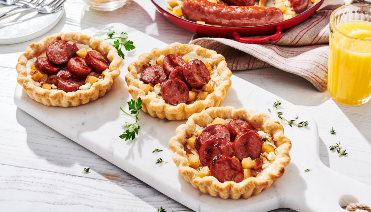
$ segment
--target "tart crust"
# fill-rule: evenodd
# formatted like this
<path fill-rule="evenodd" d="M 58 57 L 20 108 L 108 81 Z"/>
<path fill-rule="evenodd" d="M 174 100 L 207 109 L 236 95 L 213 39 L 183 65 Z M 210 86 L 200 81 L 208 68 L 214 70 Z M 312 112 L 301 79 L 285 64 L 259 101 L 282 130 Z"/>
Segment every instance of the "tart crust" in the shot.
<path fill-rule="evenodd" d="M 16 68 L 18 74 L 17 81 L 24 89 L 30 98 L 47 106 L 58 106 L 63 107 L 76 106 L 87 103 L 105 95 L 111 88 L 115 80 L 120 74 L 119 68 L 122 63 L 122 59 L 118 54 L 116 49 L 103 40 L 91 37 L 78 32 L 72 32 L 68 33 L 57 33 L 51 36 L 46 37 L 37 43 L 33 43 L 28 46 L 23 54 L 18 58 L 18 62 Z M 36 86 L 27 75 L 27 69 L 26 65 L 28 60 L 38 56 L 45 52 L 48 45 L 55 40 L 73 41 L 73 42 L 87 45 L 99 52 L 110 61 L 110 67 L 109 65 L 110 72 L 104 76 L 104 80 L 94 83 L 89 90 L 80 90 L 73 92 L 69 92 L 67 93 L 62 90 L 49 90 Z"/>
<path fill-rule="evenodd" d="M 284 127 L 278 122 L 272 121 L 268 115 L 263 113 L 257 113 L 251 110 L 241 109 L 235 109 L 232 107 L 222 107 L 218 108 L 214 107 L 193 115 L 188 120 L 185 124 L 179 126 L 176 130 L 176 136 L 172 137 L 169 142 L 170 147 L 174 153 L 172 157 L 174 162 L 177 166 L 180 173 L 186 181 L 191 183 L 194 187 L 199 189 L 201 192 L 226 199 L 231 198 L 233 199 L 246 198 L 259 194 L 263 190 L 267 189 L 283 175 L 286 167 L 290 161 L 289 152 L 291 148 L 291 141 L 284 136 Z M 263 172 L 256 177 L 247 178 L 239 183 L 229 181 L 222 183 L 212 176 L 199 177 L 199 172 L 189 166 L 187 157 L 183 146 L 187 144 L 187 138 L 192 136 L 196 128 L 196 124 L 203 127 L 212 122 L 217 117 L 225 119 L 241 119 L 249 122 L 255 128 L 271 135 L 275 145 L 277 147 L 275 151 L 276 157 L 269 170 Z"/>
<path fill-rule="evenodd" d="M 155 48 L 149 53 L 147 53 L 140 55 L 138 60 L 130 64 L 128 68 L 129 72 L 126 76 L 125 79 L 128 85 L 128 90 L 134 100 L 138 100 L 139 96 L 142 100 L 142 110 L 154 117 L 171 120 L 184 120 L 191 116 L 192 114 L 200 112 L 206 108 L 219 106 L 224 100 L 231 85 L 231 79 L 232 73 L 227 66 L 225 59 L 222 55 L 216 53 L 215 51 L 206 49 L 196 45 L 174 43 L 162 49 Z M 147 97 L 144 91 L 138 87 L 139 85 L 136 79 L 138 74 L 142 72 L 145 68 L 145 65 L 149 63 L 152 59 L 156 59 L 162 55 L 175 54 L 182 56 L 190 52 L 196 52 L 199 56 L 210 59 L 210 64 L 212 67 L 217 64 L 217 69 L 219 76 L 219 86 L 215 88 L 213 92 L 208 94 L 206 100 L 198 100 L 191 104 L 182 103 L 175 106 L 166 103 L 158 102 L 154 97 Z"/>

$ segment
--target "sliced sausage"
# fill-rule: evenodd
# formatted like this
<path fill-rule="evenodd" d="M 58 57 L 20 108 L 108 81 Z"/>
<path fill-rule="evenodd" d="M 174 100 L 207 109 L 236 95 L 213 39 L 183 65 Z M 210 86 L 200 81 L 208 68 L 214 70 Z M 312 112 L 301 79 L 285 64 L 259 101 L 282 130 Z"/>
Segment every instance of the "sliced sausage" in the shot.
<path fill-rule="evenodd" d="M 186 84 L 182 81 L 178 79 L 170 79 L 162 84 L 161 87 L 161 94 L 164 100 L 168 103 L 172 105 L 177 105 L 181 103 L 186 103 L 186 100 L 187 102 L 189 96 L 189 92 Z"/>
<path fill-rule="evenodd" d="M 67 41 L 68 44 L 71 45 L 74 51 L 75 52 L 73 56 L 75 56 L 77 51 L 79 50 L 77 46 L 74 42 L 70 41 Z"/>
<path fill-rule="evenodd" d="M 49 44 L 46 50 L 46 55 L 47 57 L 52 63 L 57 64 L 59 65 L 67 62 L 74 56 L 76 52 L 73 46 L 62 40 L 56 40 Z"/>
<path fill-rule="evenodd" d="M 200 136 L 196 138 L 195 143 L 195 148 L 199 151 L 202 145 L 207 141 L 211 139 L 228 139 L 226 140 L 230 141 L 230 134 L 227 128 L 223 125 L 218 124 L 216 125 L 211 125 L 204 129 L 200 135 Z"/>
<path fill-rule="evenodd" d="M 57 75 L 58 88 L 66 92 L 73 92 L 78 90 L 80 86 L 84 85 L 86 80 L 73 75 L 68 69 L 64 69 L 60 71 L 59 71 Z"/>
<path fill-rule="evenodd" d="M 243 181 L 244 177 L 244 172 L 242 167 L 240 163 L 234 159 L 230 157 L 223 155 L 219 155 L 214 157 L 212 161 L 210 166 L 210 170 L 211 176 L 213 176 L 222 183 L 226 181 L 233 181 L 237 183 Z"/>
<path fill-rule="evenodd" d="M 183 75 L 183 71 L 184 67 L 179 67 L 175 69 L 175 70 L 170 73 L 169 78 L 170 79 L 178 79 L 184 81 L 182 82 L 186 82 L 184 77 Z"/>
<path fill-rule="evenodd" d="M 231 157 L 235 156 L 234 155 L 233 143 L 226 139 L 212 139 L 207 141 L 201 146 L 201 147 L 199 151 L 199 159 L 203 166 L 209 166 L 213 158 L 218 155 L 225 155 Z"/>
<path fill-rule="evenodd" d="M 167 76 L 162 67 L 163 66 L 155 65 L 154 66 L 150 66 L 145 69 L 141 74 L 141 80 L 146 83 L 148 84 L 151 83 L 154 85 L 166 81 L 167 77 Z"/>
<path fill-rule="evenodd" d="M 47 57 L 38 57 L 35 63 L 36 68 L 41 71 L 47 73 L 49 75 L 54 75 L 58 73 L 58 72 L 63 68 L 50 62 Z"/>
<path fill-rule="evenodd" d="M 224 0 L 224 2 L 226 2 L 228 4 L 235 6 L 254 6 L 255 4 L 255 0 Z"/>
<path fill-rule="evenodd" d="M 273 7 L 245 6 L 227 6 L 225 5 L 212 3 L 206 0 L 185 0 L 182 5 L 182 12 L 189 20 L 197 22 L 198 21 L 202 21 L 207 24 L 224 26 L 229 27 L 237 27 L 252 26 L 265 25 L 274 23 L 279 22 L 283 20 L 283 15 L 280 9 Z"/>
<path fill-rule="evenodd" d="M 305 0 L 290 0 L 290 2 L 291 6 L 296 13 L 300 13 L 304 11 L 308 6 L 309 1 Z"/>
<path fill-rule="evenodd" d="M 73 74 L 79 76 L 86 76 L 90 73 L 92 69 L 88 66 L 83 58 L 79 57 L 74 57 L 70 59 L 68 63 L 68 70 Z"/>
<path fill-rule="evenodd" d="M 53 84 L 57 86 L 58 84 L 57 80 L 57 76 L 55 75 L 50 75 L 48 78 L 47 82 L 50 84 Z"/>
<path fill-rule="evenodd" d="M 234 140 L 237 136 L 239 134 L 243 132 L 251 130 L 255 130 L 248 122 L 238 119 L 233 119 L 235 120 L 231 120 L 227 125 L 227 127 L 231 135 L 231 141 L 235 141 Z"/>
<path fill-rule="evenodd" d="M 168 54 L 170 55 L 165 56 L 163 60 L 163 67 L 166 74 L 170 75 L 170 73 L 179 67 L 183 67 L 187 64 L 186 63 L 182 58 L 182 57 L 172 54 Z"/>
<path fill-rule="evenodd" d="M 96 72 L 100 74 L 105 70 L 109 68 L 109 64 L 108 60 L 105 59 L 101 53 L 94 51 L 89 51 L 86 55 L 85 60 L 88 66 L 89 66 Z"/>
<path fill-rule="evenodd" d="M 188 63 L 185 67 L 183 71 L 183 74 L 187 83 L 193 88 L 197 89 L 201 89 L 204 85 L 208 83 L 210 79 L 210 74 L 206 66 L 202 61 L 198 60 L 192 60 L 192 61 Z"/>
<path fill-rule="evenodd" d="M 259 158 L 262 148 L 263 141 L 261 139 L 256 131 L 252 130 L 239 134 L 236 138 L 234 142 L 234 146 L 236 155 L 237 158 L 241 160 L 250 156 L 252 160 Z"/>

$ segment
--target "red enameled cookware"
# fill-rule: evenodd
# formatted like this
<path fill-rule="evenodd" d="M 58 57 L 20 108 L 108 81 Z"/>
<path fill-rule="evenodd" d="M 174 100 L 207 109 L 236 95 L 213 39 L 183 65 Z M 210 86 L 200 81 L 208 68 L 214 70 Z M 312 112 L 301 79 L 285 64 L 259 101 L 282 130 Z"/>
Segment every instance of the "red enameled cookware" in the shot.
<path fill-rule="evenodd" d="M 165 0 L 151 0 L 153 4 L 157 7 L 158 11 L 169 20 L 175 24 L 190 31 L 203 35 L 207 36 L 216 37 L 221 37 L 228 38 L 233 37 L 237 41 L 244 43 L 261 43 L 272 42 L 276 40 L 280 37 L 282 31 L 294 26 L 304 21 L 317 10 L 322 4 L 324 0 L 321 0 L 314 5 L 308 8 L 303 12 L 290 19 L 272 24 L 256 26 L 240 27 L 225 27 L 211 26 L 199 24 L 195 22 L 183 19 L 176 16 L 170 13 L 166 10 L 169 6 Z M 268 36 L 256 38 L 243 38 L 243 36 L 256 36 L 259 35 L 268 35 Z"/>

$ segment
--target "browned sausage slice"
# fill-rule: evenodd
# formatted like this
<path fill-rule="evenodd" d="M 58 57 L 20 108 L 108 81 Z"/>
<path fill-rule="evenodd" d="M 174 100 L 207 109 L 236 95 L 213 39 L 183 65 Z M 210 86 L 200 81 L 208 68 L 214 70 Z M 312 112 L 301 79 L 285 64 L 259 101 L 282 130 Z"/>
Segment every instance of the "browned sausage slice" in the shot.
<path fill-rule="evenodd" d="M 237 183 L 243 181 L 244 177 L 244 172 L 242 167 L 240 163 L 234 159 L 230 157 L 223 155 L 217 155 L 212 161 L 210 167 L 211 176 L 213 176 L 222 183 L 226 181 L 233 181 Z"/>
<path fill-rule="evenodd" d="M 85 80 L 83 79 L 81 79 L 75 76 L 67 69 L 62 69 L 64 70 L 59 71 L 57 75 L 58 88 L 66 92 L 73 92 L 78 90 L 80 86 L 84 85 L 85 84 Z"/>
<path fill-rule="evenodd" d="M 189 20 L 194 21 L 202 21 L 207 24 L 224 26 L 229 27 L 233 27 L 256 26 L 270 24 L 282 21 L 283 17 L 281 10 L 275 7 L 244 6 L 227 6 L 219 4 L 212 3 L 206 0 L 185 0 L 182 5 L 182 12 Z"/>
<path fill-rule="evenodd" d="M 89 51 L 86 56 L 85 59 L 86 62 L 88 66 L 89 66 L 98 73 L 100 74 L 105 70 L 109 68 L 109 62 L 105 59 L 101 53 L 94 51 Z"/>
<path fill-rule="evenodd" d="M 226 139 L 230 141 L 230 134 L 227 128 L 223 125 L 218 124 L 216 125 L 211 125 L 206 128 L 202 132 L 199 137 L 196 138 L 195 143 L 195 148 L 199 151 L 201 147 L 204 143 L 210 139 Z"/>
<path fill-rule="evenodd" d="M 254 6 L 255 4 L 255 0 L 224 0 L 224 2 L 226 2 L 228 4 L 235 6 Z"/>
<path fill-rule="evenodd" d="M 79 50 L 75 43 L 71 41 L 67 41 L 68 44 L 71 45 L 75 53 L 74 54 L 75 57 L 77 51 Z"/>
<path fill-rule="evenodd" d="M 235 156 L 234 155 L 233 143 L 226 139 L 212 139 L 207 141 L 200 147 L 199 154 L 200 162 L 201 162 L 203 166 L 209 166 L 213 158 L 218 155 L 225 155 L 231 157 Z"/>
<path fill-rule="evenodd" d="M 187 64 L 184 69 L 183 72 L 185 79 L 189 85 L 193 88 L 197 89 L 201 89 L 204 85 L 208 83 L 210 79 L 210 74 L 206 66 L 202 61 L 198 60 L 193 60 Z"/>
<path fill-rule="evenodd" d="M 305 0 L 290 0 L 290 2 L 291 6 L 296 13 L 300 13 L 304 11 L 307 8 L 309 1 Z"/>
<path fill-rule="evenodd" d="M 90 73 L 92 69 L 86 64 L 85 60 L 80 57 L 74 57 L 70 59 L 68 63 L 68 69 L 72 74 L 80 76 L 86 76 Z"/>
<path fill-rule="evenodd" d="M 182 82 L 186 82 L 184 77 L 183 72 L 184 68 L 183 67 L 179 67 L 177 68 L 173 71 L 170 73 L 169 78 L 170 79 L 178 79 L 184 81 Z"/>
<path fill-rule="evenodd" d="M 48 57 L 38 57 L 35 63 L 36 68 L 41 71 L 47 73 L 49 75 L 54 75 L 58 73 L 58 72 L 63 68 L 50 62 L 47 58 Z"/>
<path fill-rule="evenodd" d="M 47 57 L 52 63 L 60 65 L 61 64 L 68 62 L 75 54 L 76 53 L 74 47 L 66 42 L 61 40 L 56 40 L 49 44 L 46 50 L 46 55 Z"/>
<path fill-rule="evenodd" d="M 262 146 L 263 142 L 256 131 L 255 130 L 251 130 L 246 132 L 239 134 L 236 138 L 234 142 L 234 146 L 236 154 L 236 157 L 241 160 L 245 158 L 249 157 L 253 160 L 259 157 L 262 149 Z"/>
<path fill-rule="evenodd" d="M 189 92 L 186 84 L 182 81 L 178 79 L 170 79 L 162 84 L 161 87 L 161 93 L 164 100 L 168 103 L 172 105 L 177 105 L 181 103 L 186 103 L 186 100 L 187 102 L 189 96 Z"/>
<path fill-rule="evenodd" d="M 141 80 L 146 83 L 148 84 L 151 83 L 155 85 L 162 82 L 166 81 L 167 77 L 167 76 L 162 67 L 158 65 L 154 65 L 154 66 L 147 67 L 141 74 Z"/>
<path fill-rule="evenodd" d="M 172 54 L 168 54 L 170 55 L 165 56 L 163 60 L 163 67 L 166 74 L 171 75 L 169 74 L 177 68 L 179 67 L 183 67 L 187 64 L 186 63 L 182 58 L 182 57 Z"/>
<path fill-rule="evenodd" d="M 251 130 L 255 130 L 248 122 L 238 119 L 233 119 L 235 120 L 231 120 L 227 125 L 227 127 L 231 135 L 231 141 L 235 141 L 234 140 L 237 136 L 239 134 L 243 132 Z"/>

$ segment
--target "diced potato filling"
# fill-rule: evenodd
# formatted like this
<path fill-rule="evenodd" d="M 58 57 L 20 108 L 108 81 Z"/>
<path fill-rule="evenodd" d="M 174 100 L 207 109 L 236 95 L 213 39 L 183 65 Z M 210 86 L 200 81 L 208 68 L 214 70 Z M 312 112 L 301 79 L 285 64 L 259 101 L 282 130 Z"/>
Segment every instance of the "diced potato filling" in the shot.
<path fill-rule="evenodd" d="M 189 166 L 195 169 L 197 169 L 201 164 L 199 160 L 199 157 L 197 155 L 191 154 L 189 154 L 187 155 L 188 161 Z"/>
<path fill-rule="evenodd" d="M 42 74 L 39 72 L 35 73 L 32 77 L 32 79 L 36 82 L 37 82 L 41 79 L 43 78 L 43 74 Z"/>
<path fill-rule="evenodd" d="M 152 92 L 154 90 L 152 86 L 150 85 L 152 84 L 144 84 L 139 88 L 141 89 L 145 92 L 146 96 L 150 90 Z"/>
<path fill-rule="evenodd" d="M 249 157 L 248 158 L 244 158 L 241 163 L 242 167 L 245 169 L 253 168 L 255 164 L 253 160 Z"/>
<path fill-rule="evenodd" d="M 189 62 L 189 58 L 187 56 L 183 56 L 182 60 L 183 59 L 187 64 Z"/>
<path fill-rule="evenodd" d="M 85 83 L 90 83 L 92 85 L 99 80 L 97 79 L 99 78 L 92 76 L 87 76 L 86 81 L 85 79 Z"/>
<path fill-rule="evenodd" d="M 196 132 L 197 136 L 200 136 L 203 130 L 202 128 L 201 130 L 200 130 Z"/>
<path fill-rule="evenodd" d="M 209 71 L 210 75 L 212 73 L 210 73 L 212 69 L 210 64 L 207 62 L 206 61 L 205 65 Z"/>
<path fill-rule="evenodd" d="M 209 167 L 205 166 L 203 167 L 199 167 L 198 169 L 200 178 L 201 177 L 202 178 L 203 177 L 211 175 L 210 174 L 210 172 Z"/>
<path fill-rule="evenodd" d="M 198 93 L 191 91 L 189 91 L 189 97 L 187 101 L 192 101 L 196 100 L 196 94 Z"/>
<path fill-rule="evenodd" d="M 44 89 L 52 90 L 51 89 L 51 84 L 45 83 L 42 85 L 43 90 Z"/>
<path fill-rule="evenodd" d="M 251 177 L 251 170 L 249 169 L 244 169 L 244 179 L 246 179 L 250 177 Z"/>
<path fill-rule="evenodd" d="M 212 93 L 214 90 L 214 84 L 206 84 L 205 87 L 205 91 L 209 93 Z"/>
<path fill-rule="evenodd" d="M 173 13 L 174 15 L 179 17 L 182 16 L 183 16 L 182 10 L 180 6 L 175 6 L 173 9 Z"/>
<path fill-rule="evenodd" d="M 219 118 L 214 119 L 214 122 L 213 120 L 212 125 L 218 125 L 216 124 L 226 125 L 226 120 L 223 119 L 218 117 Z"/>
<path fill-rule="evenodd" d="M 83 49 L 79 49 L 76 53 L 79 57 L 84 58 L 85 58 L 88 52 L 93 50 L 90 48 L 81 48 Z"/>
<path fill-rule="evenodd" d="M 207 98 L 208 92 L 198 92 L 197 97 L 196 96 L 197 100 L 205 100 Z"/>
<path fill-rule="evenodd" d="M 195 144 L 196 137 L 194 136 L 190 137 L 192 138 L 187 139 L 187 141 L 188 145 L 192 148 L 195 148 L 194 144 Z"/>
<path fill-rule="evenodd" d="M 274 147 L 267 142 L 264 142 L 262 146 L 262 150 L 263 154 L 265 151 L 266 153 L 273 152 L 275 151 Z"/>
<path fill-rule="evenodd" d="M 165 56 L 163 55 L 161 55 L 156 61 L 157 64 L 162 66 L 163 64 L 163 60 Z"/>

